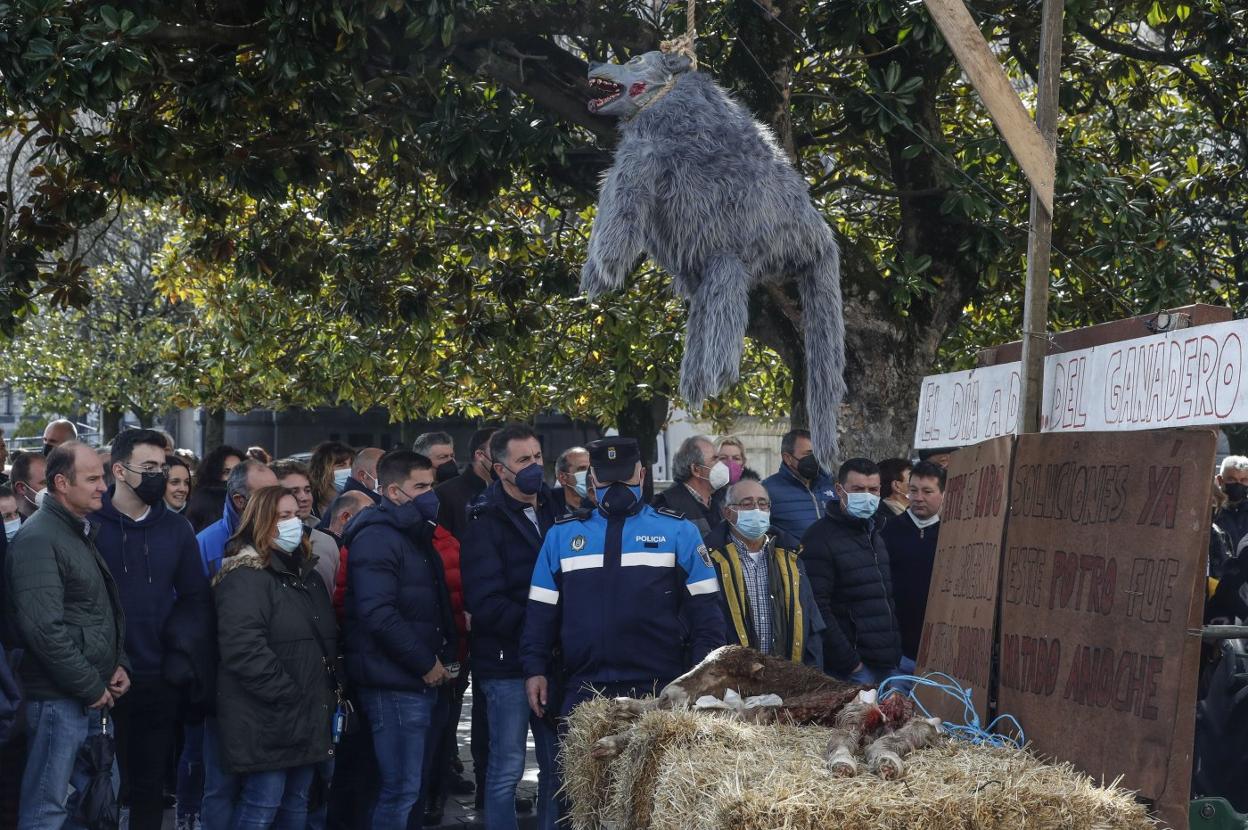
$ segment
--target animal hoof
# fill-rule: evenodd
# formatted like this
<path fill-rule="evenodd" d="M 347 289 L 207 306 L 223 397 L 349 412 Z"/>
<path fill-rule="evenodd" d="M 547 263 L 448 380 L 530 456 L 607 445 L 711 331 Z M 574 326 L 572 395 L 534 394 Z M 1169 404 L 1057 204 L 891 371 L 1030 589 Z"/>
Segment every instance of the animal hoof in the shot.
<path fill-rule="evenodd" d="M 614 758 L 620 754 L 629 742 L 629 737 L 626 733 L 600 738 L 594 745 L 590 753 L 591 757 L 598 759 Z"/>
<path fill-rule="evenodd" d="M 897 780 L 901 778 L 903 774 L 903 765 L 900 757 L 893 753 L 886 753 L 873 760 L 872 767 L 872 772 L 883 780 Z"/>
<path fill-rule="evenodd" d="M 857 765 L 850 762 L 839 761 L 830 764 L 829 770 L 832 776 L 838 778 L 847 778 L 856 777 L 857 773 Z"/>

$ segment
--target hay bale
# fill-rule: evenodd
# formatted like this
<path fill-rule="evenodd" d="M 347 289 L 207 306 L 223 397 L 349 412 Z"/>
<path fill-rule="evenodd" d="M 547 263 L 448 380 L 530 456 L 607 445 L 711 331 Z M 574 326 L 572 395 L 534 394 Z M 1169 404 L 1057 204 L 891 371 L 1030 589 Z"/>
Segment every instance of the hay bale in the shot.
<path fill-rule="evenodd" d="M 1031 828 L 1078 828 L 1082 830 L 1145 830 L 1154 826 L 1131 793 L 1113 786 L 1100 787 L 1066 764 L 1047 764 L 1024 751 L 978 747 L 953 742 L 909 756 L 904 779 L 889 782 L 868 774 L 849 779 L 833 778 L 826 770 L 822 756 L 829 730 L 814 726 L 758 725 L 687 711 L 649 713 L 634 721 L 620 715 L 608 700 L 594 700 L 573 712 L 563 755 L 565 787 L 572 806 L 572 826 L 578 830 L 774 830 L 823 830 L 830 827 L 882 830 L 1027 830 Z M 632 727 L 637 727 L 633 740 L 619 757 L 599 761 L 590 757 L 589 750 L 597 739 Z"/>

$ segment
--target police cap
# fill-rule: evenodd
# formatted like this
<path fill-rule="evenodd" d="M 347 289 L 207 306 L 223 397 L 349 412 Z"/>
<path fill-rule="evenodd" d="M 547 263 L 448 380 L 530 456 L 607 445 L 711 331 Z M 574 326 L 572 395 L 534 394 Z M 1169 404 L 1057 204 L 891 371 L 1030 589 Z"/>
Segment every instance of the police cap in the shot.
<path fill-rule="evenodd" d="M 635 439 L 623 437 L 607 437 L 591 443 L 587 447 L 590 457 L 590 464 L 596 481 L 601 484 L 631 480 L 636 472 L 636 465 L 641 461 L 641 457 L 638 443 Z"/>

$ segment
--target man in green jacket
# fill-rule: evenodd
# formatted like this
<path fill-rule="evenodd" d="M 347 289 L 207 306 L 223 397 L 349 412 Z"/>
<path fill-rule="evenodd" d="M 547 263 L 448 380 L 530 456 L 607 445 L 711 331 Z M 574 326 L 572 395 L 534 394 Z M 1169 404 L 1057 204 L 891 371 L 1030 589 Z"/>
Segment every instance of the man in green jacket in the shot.
<path fill-rule="evenodd" d="M 124 619 L 115 583 L 94 543 L 95 529 L 85 517 L 100 508 L 106 488 L 102 466 L 96 451 L 72 440 L 52 449 L 46 461 L 46 495 L 41 506 L 14 536 L 6 563 L 6 609 L 18 643 L 26 651 L 19 670 L 27 705 L 28 758 L 21 786 L 19 825 L 24 830 L 59 830 L 76 826 L 76 795 L 87 783 L 81 771 L 75 770 L 75 757 L 89 734 L 112 723 L 103 719 L 106 712 L 130 687 L 124 652 Z"/>

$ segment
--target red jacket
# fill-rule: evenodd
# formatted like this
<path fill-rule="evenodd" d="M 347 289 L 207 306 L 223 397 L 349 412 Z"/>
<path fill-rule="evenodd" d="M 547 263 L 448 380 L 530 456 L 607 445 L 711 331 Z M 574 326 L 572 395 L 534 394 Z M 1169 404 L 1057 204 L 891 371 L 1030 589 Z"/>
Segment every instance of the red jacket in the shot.
<path fill-rule="evenodd" d="M 457 658 L 462 663 L 467 657 L 468 651 L 467 621 L 465 613 L 462 574 L 460 563 L 460 542 L 447 530 L 439 524 L 434 531 L 433 544 L 442 559 L 456 627 L 459 635 Z"/>

